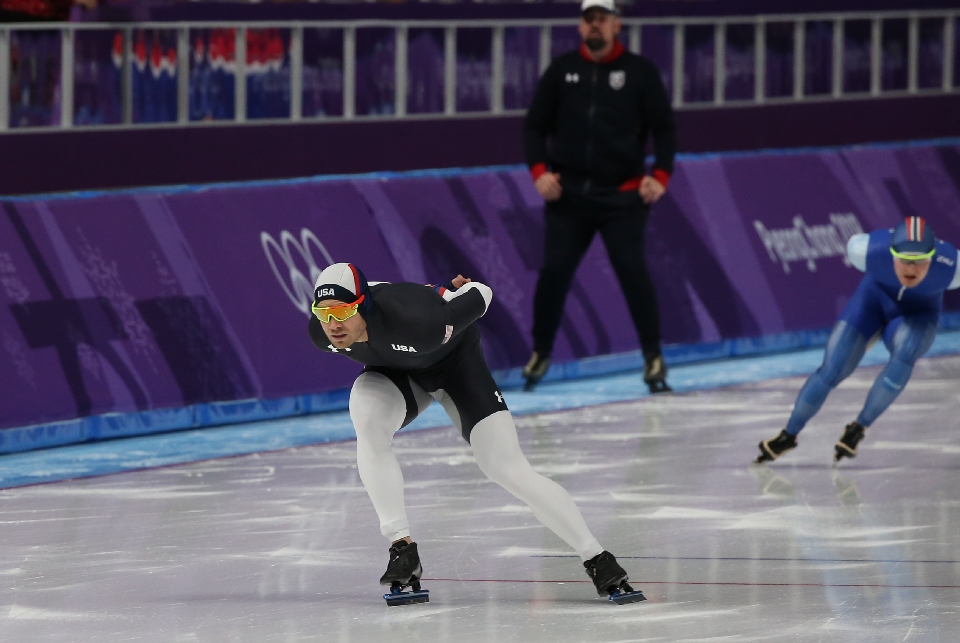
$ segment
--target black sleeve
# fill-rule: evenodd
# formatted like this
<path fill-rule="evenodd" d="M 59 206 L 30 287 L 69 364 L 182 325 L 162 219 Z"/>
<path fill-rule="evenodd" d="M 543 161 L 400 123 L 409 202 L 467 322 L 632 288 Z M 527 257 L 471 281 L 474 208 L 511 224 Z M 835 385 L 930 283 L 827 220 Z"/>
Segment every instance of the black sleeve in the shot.
<path fill-rule="evenodd" d="M 525 118 L 523 129 L 523 136 L 525 156 L 528 167 L 547 162 L 547 154 L 546 139 L 555 129 L 558 94 L 556 79 L 556 62 L 545 71 L 538 84 L 532 101 Z"/>
<path fill-rule="evenodd" d="M 672 175 L 674 167 L 674 159 L 677 149 L 677 129 L 671 104 L 658 69 L 654 64 L 645 60 L 645 77 L 641 118 L 652 133 L 655 161 L 653 169 L 661 169 Z"/>
<path fill-rule="evenodd" d="M 444 309 L 446 317 L 446 324 L 453 327 L 452 335 L 456 336 L 483 315 L 486 311 L 487 305 L 480 291 L 472 288 L 463 294 L 452 299 L 445 304 Z"/>

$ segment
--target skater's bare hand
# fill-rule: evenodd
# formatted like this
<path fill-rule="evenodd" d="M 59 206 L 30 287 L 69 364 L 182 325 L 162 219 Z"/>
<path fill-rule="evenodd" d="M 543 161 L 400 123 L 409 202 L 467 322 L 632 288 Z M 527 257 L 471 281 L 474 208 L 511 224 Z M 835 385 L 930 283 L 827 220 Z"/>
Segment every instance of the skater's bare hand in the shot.
<path fill-rule="evenodd" d="M 459 274 L 451 280 L 451 284 L 453 285 L 455 289 L 458 289 L 467 283 L 469 283 L 472 281 L 470 278 L 466 278 Z"/>
<path fill-rule="evenodd" d="M 545 201 L 554 201 L 560 198 L 562 194 L 562 187 L 560 183 L 560 174 L 549 172 L 544 172 L 535 180 L 535 188 Z"/>
<path fill-rule="evenodd" d="M 663 184 L 651 176 L 644 176 L 641 181 L 638 191 L 645 204 L 652 204 L 662 197 L 666 190 Z"/>

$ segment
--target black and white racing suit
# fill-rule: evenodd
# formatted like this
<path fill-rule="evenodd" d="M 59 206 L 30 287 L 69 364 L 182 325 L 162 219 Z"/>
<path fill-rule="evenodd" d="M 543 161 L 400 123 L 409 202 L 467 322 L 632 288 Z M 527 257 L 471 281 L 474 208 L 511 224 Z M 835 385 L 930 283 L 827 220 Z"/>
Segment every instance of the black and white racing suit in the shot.
<path fill-rule="evenodd" d="M 341 350 L 333 347 L 317 318 L 310 318 L 309 329 L 311 339 L 320 350 L 341 355 L 366 365 L 351 391 L 349 411 L 357 433 L 358 466 L 361 479 L 379 516 L 382 532 L 391 542 L 411 535 L 404 505 L 402 473 L 390 444 L 394 433 L 412 421 L 434 400 L 439 402 L 472 448 L 478 464 L 485 475 L 531 507 L 536 517 L 572 547 L 585 561 L 604 551 L 586 525 L 571 497 L 559 484 L 535 472 L 522 453 L 513 419 L 484 359 L 480 341 L 480 333 L 474 322 L 487 311 L 493 292 L 483 284 L 472 282 L 455 291 L 439 293 L 429 286 L 407 283 L 370 285 L 369 295 L 374 302 L 365 316 L 368 339 Z"/>

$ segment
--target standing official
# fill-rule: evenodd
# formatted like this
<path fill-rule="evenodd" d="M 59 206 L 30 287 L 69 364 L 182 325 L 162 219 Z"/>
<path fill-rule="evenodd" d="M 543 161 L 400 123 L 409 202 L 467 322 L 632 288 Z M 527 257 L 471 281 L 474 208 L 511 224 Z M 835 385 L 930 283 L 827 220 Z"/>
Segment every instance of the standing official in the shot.
<path fill-rule="evenodd" d="M 655 289 L 644 258 L 645 224 L 651 205 L 666 192 L 676 150 L 676 129 L 671 106 L 657 67 L 649 60 L 626 51 L 617 38 L 621 25 L 614 0 L 582 0 L 579 30 L 583 40 L 580 49 L 556 58 L 540 80 L 524 126 L 525 153 L 537 190 L 545 200 L 545 254 L 534 297 L 533 354 L 523 372 L 530 391 L 547 371 L 566 296 L 575 273 L 596 232 L 601 234 L 639 336 L 645 360 L 644 379 L 652 392 L 669 391 L 661 350 L 660 322 Z M 652 133 L 655 155 L 652 176 L 646 175 L 645 154 L 647 139 Z"/>

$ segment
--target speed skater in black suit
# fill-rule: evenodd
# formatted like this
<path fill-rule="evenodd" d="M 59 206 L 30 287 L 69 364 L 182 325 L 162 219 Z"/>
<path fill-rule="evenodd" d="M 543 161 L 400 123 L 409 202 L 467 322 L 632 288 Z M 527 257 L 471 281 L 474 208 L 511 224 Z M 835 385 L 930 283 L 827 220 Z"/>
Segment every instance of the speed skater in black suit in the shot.
<path fill-rule="evenodd" d="M 379 582 L 392 588 L 384 597 L 390 605 L 429 601 L 429 594 L 419 586 L 422 570 L 416 544 L 412 539 L 404 504 L 404 481 L 391 444 L 394 433 L 411 422 L 435 400 L 440 403 L 471 448 L 482 473 L 529 506 L 537 518 L 578 553 L 599 594 L 619 603 L 643 601 L 645 596 L 629 587 L 627 574 L 612 554 L 604 550 L 590 531 L 572 498 L 559 484 L 535 472 L 522 453 L 513 419 L 484 359 L 476 320 L 485 313 L 494 295 L 488 286 L 460 277 L 438 288 L 412 283 L 368 283 L 359 269 L 349 263 L 337 263 L 323 270 L 317 279 L 308 334 L 319 350 L 344 356 L 366 366 L 352 386 L 348 409 L 357 434 L 357 459 L 359 475 L 379 518 L 382 533 L 390 542 L 388 568 Z"/>

